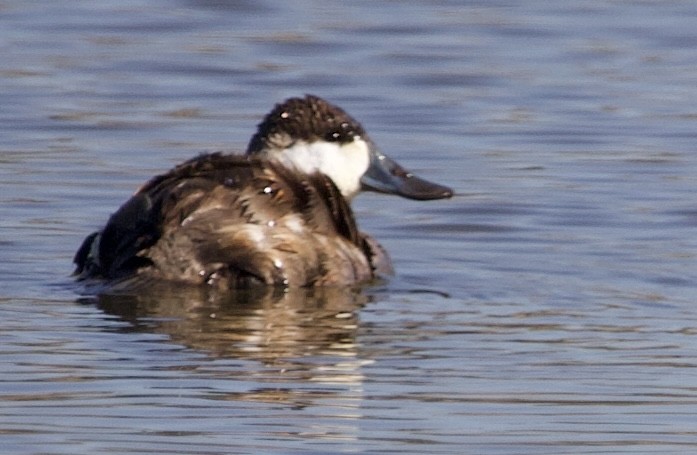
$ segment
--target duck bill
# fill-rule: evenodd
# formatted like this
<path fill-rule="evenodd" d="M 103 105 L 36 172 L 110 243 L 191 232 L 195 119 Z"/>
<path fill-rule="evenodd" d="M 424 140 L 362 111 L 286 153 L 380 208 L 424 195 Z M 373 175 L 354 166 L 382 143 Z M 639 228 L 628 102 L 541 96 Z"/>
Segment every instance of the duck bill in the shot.
<path fill-rule="evenodd" d="M 368 169 L 361 179 L 362 189 L 397 195 L 410 199 L 419 200 L 431 200 L 448 198 L 453 195 L 452 189 L 426 180 L 416 176 L 385 155 L 374 150 L 371 154 L 371 161 Z"/>

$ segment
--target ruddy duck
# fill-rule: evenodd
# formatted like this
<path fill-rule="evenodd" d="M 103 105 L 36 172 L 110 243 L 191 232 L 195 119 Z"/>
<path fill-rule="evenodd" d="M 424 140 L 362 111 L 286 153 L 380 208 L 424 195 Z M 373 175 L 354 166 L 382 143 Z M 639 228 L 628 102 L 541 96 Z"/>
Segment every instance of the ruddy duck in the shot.
<path fill-rule="evenodd" d="M 153 280 L 167 280 L 193 284 L 206 284 L 224 289 L 246 287 L 256 284 L 290 286 L 345 285 L 367 281 L 391 271 L 390 259 L 380 245 L 358 229 L 349 202 L 360 190 L 371 190 L 419 200 L 450 198 L 453 193 L 450 188 L 426 181 L 410 173 L 378 150 L 359 123 L 341 109 L 316 96 L 309 95 L 303 98 L 291 98 L 276 106 L 264 119 L 251 139 L 245 156 L 216 153 L 200 155 L 149 181 L 112 215 L 103 229 L 87 237 L 74 257 L 78 279 L 99 279 L 114 282 L 147 282 Z"/>

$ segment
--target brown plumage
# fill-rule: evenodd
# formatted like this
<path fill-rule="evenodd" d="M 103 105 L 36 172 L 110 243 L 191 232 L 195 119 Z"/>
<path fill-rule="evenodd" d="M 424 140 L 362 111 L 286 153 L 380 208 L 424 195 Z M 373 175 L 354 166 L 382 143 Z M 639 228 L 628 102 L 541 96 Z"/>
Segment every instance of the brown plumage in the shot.
<path fill-rule="evenodd" d="M 301 175 L 264 159 L 225 155 L 217 153 L 197 157 L 148 182 L 110 218 L 95 245 L 91 235 L 76 256 L 77 272 L 81 277 L 99 277 L 118 280 L 133 277 L 179 281 L 195 284 L 209 284 L 226 288 L 243 287 L 257 283 L 296 286 L 341 285 L 370 280 L 377 269 L 388 271 L 389 262 L 381 249 L 359 232 L 350 207 L 331 180 L 322 174 Z"/>

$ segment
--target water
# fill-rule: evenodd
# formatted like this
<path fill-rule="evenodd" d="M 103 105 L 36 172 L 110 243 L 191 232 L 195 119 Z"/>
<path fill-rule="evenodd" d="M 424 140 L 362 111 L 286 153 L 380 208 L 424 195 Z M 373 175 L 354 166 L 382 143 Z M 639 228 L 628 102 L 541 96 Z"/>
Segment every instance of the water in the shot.
<path fill-rule="evenodd" d="M 483 2 L 426 1 L 388 2 L 116 1 L 0 1 L 0 357 L 0 429 L 4 454 L 177 453 L 409 453 L 470 454 L 689 453 L 697 450 L 697 207 L 694 196 L 697 185 L 697 66 L 696 3 L 687 1 Z M 336 102 L 360 120 L 383 150 L 426 177 L 453 186 L 459 194 L 453 200 L 421 203 L 374 195 L 359 196 L 355 206 L 362 228 L 377 237 L 391 252 L 398 273 L 392 280 L 366 289 L 208 296 L 193 290 L 161 289 L 133 298 L 85 295 L 70 280 L 72 255 L 85 235 L 95 229 L 148 177 L 202 151 L 243 149 L 261 116 L 284 97 L 312 92 Z"/>

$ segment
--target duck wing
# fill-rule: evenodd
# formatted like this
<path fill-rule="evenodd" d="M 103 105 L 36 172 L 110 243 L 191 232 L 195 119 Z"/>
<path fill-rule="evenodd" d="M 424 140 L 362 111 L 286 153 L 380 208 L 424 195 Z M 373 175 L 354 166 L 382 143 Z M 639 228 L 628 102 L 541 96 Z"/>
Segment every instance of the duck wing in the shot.
<path fill-rule="evenodd" d="M 363 237 L 357 228 L 351 208 L 330 179 L 322 174 L 307 175 L 284 168 L 271 161 L 216 153 L 199 156 L 148 182 L 112 216 L 102 231 L 87 238 L 76 256 L 77 270 L 81 277 L 124 278 L 135 276 L 196 283 L 208 283 L 223 287 L 240 287 L 255 283 L 301 286 L 351 283 L 371 279 L 372 271 Z"/>

